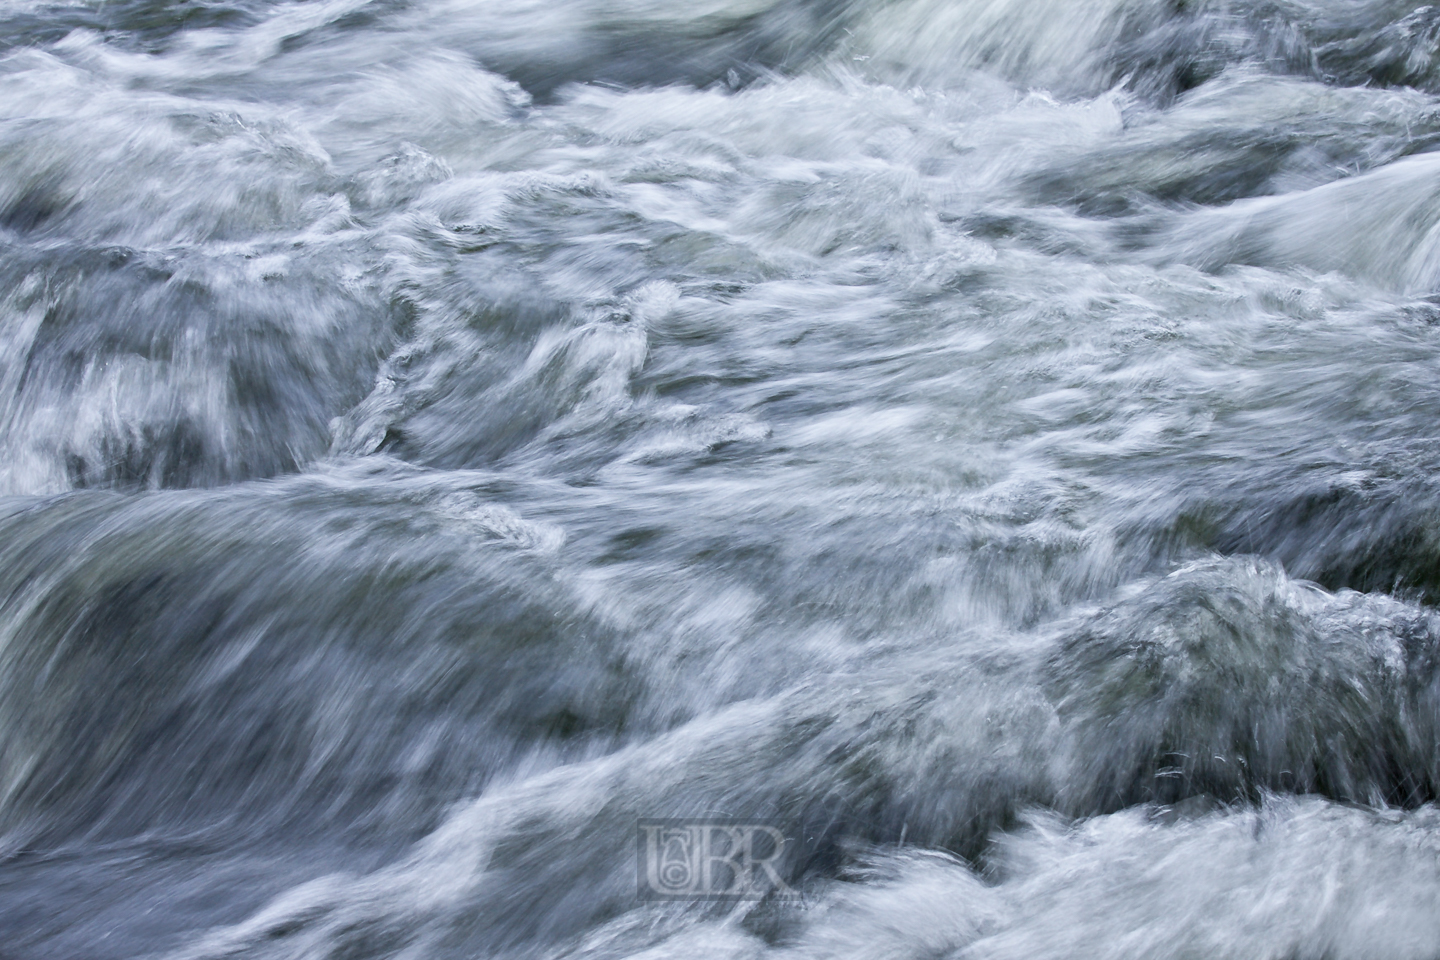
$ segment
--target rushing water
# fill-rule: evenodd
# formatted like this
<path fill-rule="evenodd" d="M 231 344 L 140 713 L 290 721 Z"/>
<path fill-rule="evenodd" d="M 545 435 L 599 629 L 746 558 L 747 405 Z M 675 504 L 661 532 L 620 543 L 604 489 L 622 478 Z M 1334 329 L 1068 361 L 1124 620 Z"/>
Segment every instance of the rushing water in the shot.
<path fill-rule="evenodd" d="M 0 956 L 7 960 L 563 960 L 1033 960 L 1059 957 L 1426 960 L 1440 950 L 1440 338 L 1440 7 L 1362 0 L 3 0 L 0 24 Z M 764 818 L 794 833 L 783 868 L 798 900 L 655 902 L 636 899 L 638 818 Z"/>

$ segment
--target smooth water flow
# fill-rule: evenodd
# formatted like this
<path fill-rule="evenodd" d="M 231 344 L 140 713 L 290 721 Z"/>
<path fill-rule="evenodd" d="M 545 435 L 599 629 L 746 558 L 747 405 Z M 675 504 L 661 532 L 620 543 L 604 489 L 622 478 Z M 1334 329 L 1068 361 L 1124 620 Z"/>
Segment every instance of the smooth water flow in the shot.
<path fill-rule="evenodd" d="M 6 0 L 0 7 L 0 957 L 4 960 L 1016 960 L 1114 958 L 1433 960 L 1440 955 L 1440 203 L 1440 8 L 1381 0 Z M 655 901 L 637 890 L 638 820 L 708 817 L 771 823 L 786 831 L 782 898 Z"/>

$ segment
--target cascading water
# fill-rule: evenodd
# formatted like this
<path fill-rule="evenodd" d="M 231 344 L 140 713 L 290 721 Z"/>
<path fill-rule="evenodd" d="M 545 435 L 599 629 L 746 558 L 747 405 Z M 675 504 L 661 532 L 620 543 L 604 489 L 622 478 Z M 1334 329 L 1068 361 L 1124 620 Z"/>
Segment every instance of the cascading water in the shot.
<path fill-rule="evenodd" d="M 1440 171 L 1440 8 L 1381 0 L 84 0 L 4 0 L 0 22 L 0 952 L 2 960 L 619 960 L 987 960 L 1053 958 L 1440 958 Z M 651 901 L 637 889 L 637 822 L 708 817 L 781 825 L 785 898 Z"/>

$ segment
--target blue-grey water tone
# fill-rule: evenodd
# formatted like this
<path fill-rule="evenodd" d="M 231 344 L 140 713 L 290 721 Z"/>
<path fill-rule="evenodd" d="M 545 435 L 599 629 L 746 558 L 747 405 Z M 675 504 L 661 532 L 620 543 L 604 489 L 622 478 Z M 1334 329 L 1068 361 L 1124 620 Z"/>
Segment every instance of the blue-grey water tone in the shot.
<path fill-rule="evenodd" d="M 1375 0 L 4 0 L 0 5 L 0 957 L 4 960 L 1180 960 L 1434 960 L 1440 956 L 1440 7 Z M 786 824 L 785 881 L 799 898 L 654 902 L 637 896 L 636 822 L 692 816 Z"/>

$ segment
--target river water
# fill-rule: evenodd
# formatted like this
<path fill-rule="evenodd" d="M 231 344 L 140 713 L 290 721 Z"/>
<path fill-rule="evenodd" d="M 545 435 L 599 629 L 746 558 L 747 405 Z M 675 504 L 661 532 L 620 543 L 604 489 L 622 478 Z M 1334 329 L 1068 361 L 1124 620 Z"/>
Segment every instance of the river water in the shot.
<path fill-rule="evenodd" d="M 1374 0 L 4 0 L 0 17 L 0 950 L 3 960 L 619 960 L 1035 960 L 1039 958 L 1434 959 L 1440 952 L 1440 304 L 1440 8 Z M 787 830 L 783 898 L 655 902 L 637 891 L 637 820 L 746 817 Z"/>

